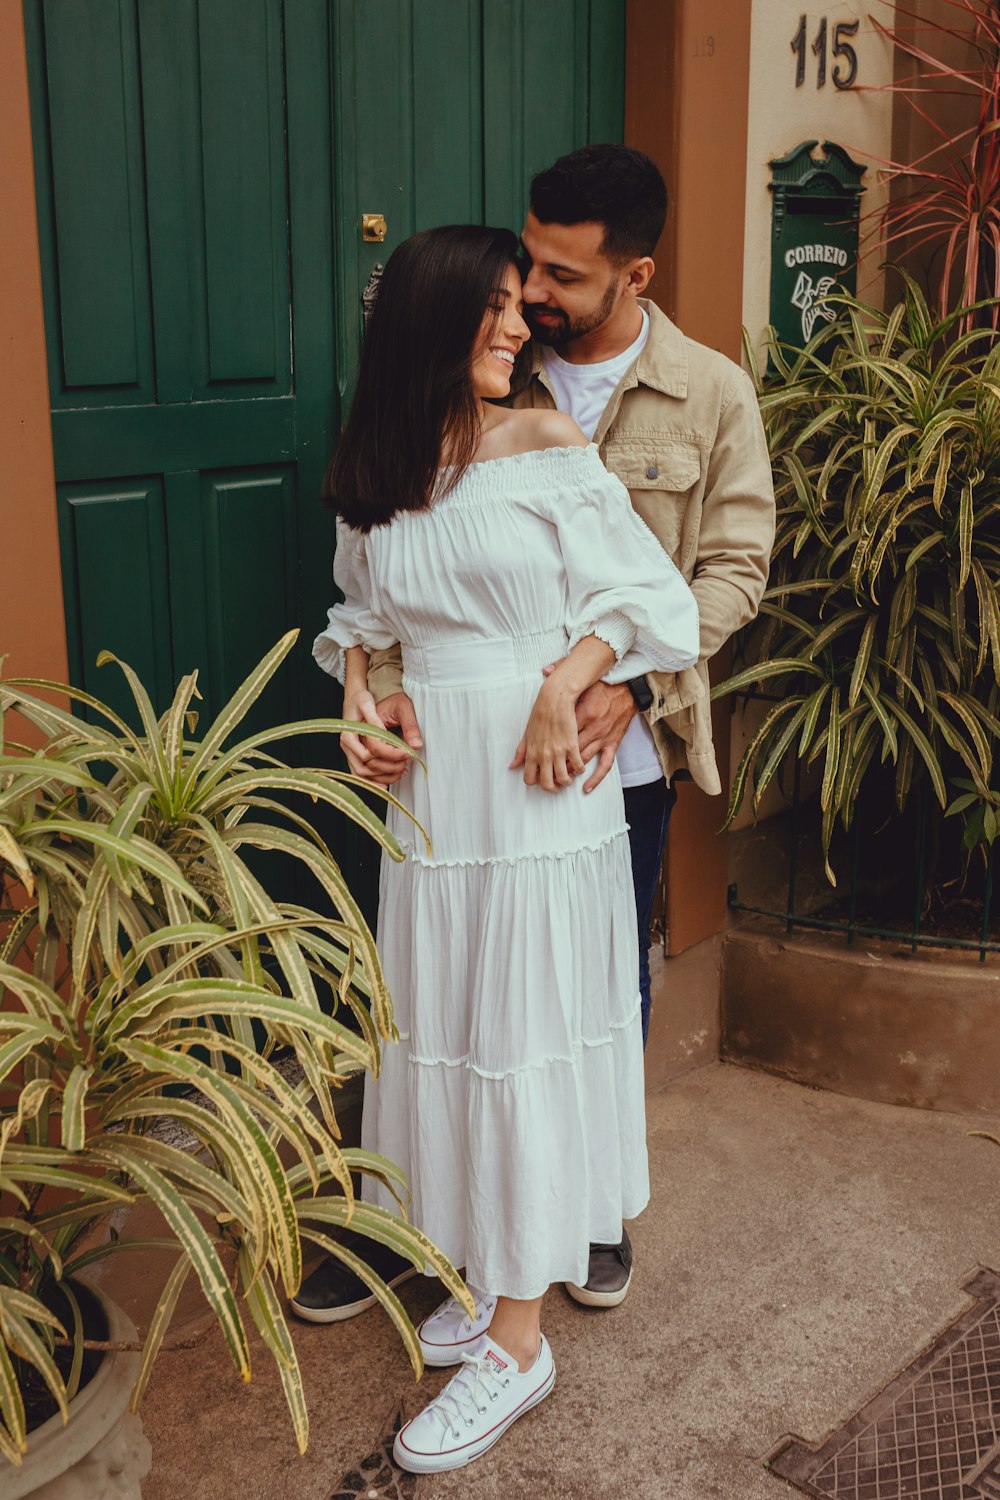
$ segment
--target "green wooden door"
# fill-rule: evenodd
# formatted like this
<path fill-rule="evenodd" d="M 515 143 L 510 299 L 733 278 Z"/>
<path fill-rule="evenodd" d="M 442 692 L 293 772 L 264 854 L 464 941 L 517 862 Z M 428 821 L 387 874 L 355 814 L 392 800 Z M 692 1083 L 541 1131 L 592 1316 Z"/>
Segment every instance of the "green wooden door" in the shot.
<path fill-rule="evenodd" d="M 310 663 L 310 644 L 331 599 L 332 524 L 317 500 L 325 463 L 353 377 L 361 332 L 361 294 L 375 265 L 408 233 L 440 222 L 494 222 L 520 228 L 530 175 L 557 155 L 588 140 L 620 139 L 623 113 L 624 0 L 25 0 L 67 633 L 74 681 L 121 707 L 125 700 L 111 669 L 95 669 L 97 652 L 108 647 L 135 666 L 163 707 L 178 676 L 198 665 L 206 713 L 211 713 L 254 661 L 292 624 L 303 628 L 295 665 L 280 676 L 258 718 L 330 712 L 332 685 Z M 362 242 L 361 214 L 383 212 L 390 228 L 384 246 Z"/>
<path fill-rule="evenodd" d="M 333 300 L 329 292 L 331 211 L 301 214 L 292 188 L 293 146 L 318 166 L 330 146 L 322 112 L 326 79 L 321 70 L 303 112 L 288 95 L 285 69 L 318 38 L 300 39 L 310 7 L 288 6 L 300 19 L 288 26 L 280 0 L 29 0 L 26 8 L 67 632 L 75 681 L 121 704 L 117 677 L 94 667 L 97 651 L 108 646 L 135 665 L 163 705 L 178 675 L 197 664 L 208 713 L 277 636 L 303 617 L 298 557 L 318 528 L 303 502 L 317 492 L 334 397 L 328 355 Z M 263 713 L 292 715 L 300 705 L 299 673 L 284 673 Z M 291 287 L 295 284 L 309 318 L 293 331 Z"/>

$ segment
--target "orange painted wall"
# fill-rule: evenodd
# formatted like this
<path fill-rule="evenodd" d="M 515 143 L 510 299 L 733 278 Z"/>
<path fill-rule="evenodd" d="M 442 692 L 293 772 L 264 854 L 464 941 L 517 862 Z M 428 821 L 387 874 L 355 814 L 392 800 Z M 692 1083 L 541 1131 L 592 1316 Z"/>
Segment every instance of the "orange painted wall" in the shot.
<path fill-rule="evenodd" d="M 751 8 L 746 0 L 627 0 L 626 141 L 653 156 L 664 173 L 671 196 L 671 218 L 658 251 L 658 273 L 653 285 L 653 296 L 691 337 L 740 359 Z M 726 839 L 718 833 L 725 811 L 724 798 L 708 798 L 690 783 L 678 783 L 678 804 L 671 823 L 667 886 L 667 915 L 671 953 L 677 953 L 720 930 L 725 917 L 728 862 Z M 724 705 L 715 710 L 715 739 L 723 785 L 727 783 L 730 708 Z M 715 663 L 713 676 L 727 669 L 722 656 Z"/>
<path fill-rule="evenodd" d="M 65 680 L 68 671 L 56 515 L 55 491 L 22 8 L 12 0 L 0 5 L 0 139 L 3 143 L 0 226 L 0 515 L 0 655 L 7 654 L 6 674 L 39 675 Z"/>

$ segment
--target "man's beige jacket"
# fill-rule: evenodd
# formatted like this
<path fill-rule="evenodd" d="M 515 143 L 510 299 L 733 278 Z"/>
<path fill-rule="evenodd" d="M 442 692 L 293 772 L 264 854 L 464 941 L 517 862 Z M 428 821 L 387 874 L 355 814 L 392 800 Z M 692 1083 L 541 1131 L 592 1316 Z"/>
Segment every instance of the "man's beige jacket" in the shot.
<path fill-rule="evenodd" d="M 755 617 L 766 582 L 775 521 L 771 468 L 755 392 L 750 378 L 728 358 L 685 337 L 656 304 L 640 298 L 651 320 L 648 341 L 612 396 L 593 437 L 606 467 L 628 487 L 633 506 L 669 554 L 696 596 L 700 617 L 700 659 L 696 667 L 677 673 L 649 674 L 653 703 L 646 715 L 667 777 L 686 768 L 702 790 L 715 795 L 722 790 L 713 747 L 707 662 L 736 631 Z M 524 384 L 510 400 L 515 407 L 555 407 L 555 400 L 536 344 Z M 377 701 L 402 689 L 399 648 L 372 654 L 368 685 Z"/>

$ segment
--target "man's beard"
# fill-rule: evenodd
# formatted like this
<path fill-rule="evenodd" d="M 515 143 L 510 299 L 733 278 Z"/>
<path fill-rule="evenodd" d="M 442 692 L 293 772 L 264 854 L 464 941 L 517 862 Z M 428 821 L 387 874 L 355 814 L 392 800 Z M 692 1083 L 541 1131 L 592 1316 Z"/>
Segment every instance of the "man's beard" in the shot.
<path fill-rule="evenodd" d="M 537 323 L 534 316 L 536 309 L 529 304 L 525 304 L 523 315 L 531 331 L 532 337 L 542 344 L 559 351 L 580 338 L 594 331 L 606 322 L 613 312 L 618 296 L 616 281 L 612 278 L 599 305 L 591 312 L 572 322 L 563 310 L 540 305 L 536 310 L 557 316 L 560 321 L 549 323 Z"/>

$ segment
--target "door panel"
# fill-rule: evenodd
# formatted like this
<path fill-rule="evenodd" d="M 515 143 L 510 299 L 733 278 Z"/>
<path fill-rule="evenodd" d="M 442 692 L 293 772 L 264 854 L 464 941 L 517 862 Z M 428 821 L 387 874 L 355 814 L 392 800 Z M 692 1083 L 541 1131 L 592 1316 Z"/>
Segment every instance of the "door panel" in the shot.
<path fill-rule="evenodd" d="M 589 131 L 587 87 L 581 88 L 577 80 L 589 77 L 588 32 L 590 7 L 573 0 L 550 0 L 544 5 L 527 5 L 523 11 L 522 36 L 522 95 L 520 104 L 523 126 L 521 201 L 526 202 L 531 175 L 584 140 L 593 138 Z M 551 67 L 553 57 L 561 58 L 562 66 Z M 608 66 L 608 59 L 595 60 L 602 68 Z"/>
<path fill-rule="evenodd" d="M 82 474 L 109 476 L 146 467 L 161 471 L 199 467 L 222 467 L 241 463 L 265 463 L 274 458 L 294 457 L 297 441 L 296 401 L 291 397 L 273 399 L 166 404 L 141 408 L 63 410 L 52 413 L 57 476 Z"/>
<path fill-rule="evenodd" d="M 135 33 L 133 7 L 106 0 L 85 0 L 57 11 L 58 25 L 47 25 L 56 8 L 49 0 L 45 8 L 46 25 L 34 82 L 46 98 L 42 151 L 36 130 L 36 162 L 41 158 L 39 205 L 51 252 L 51 294 L 46 321 L 53 406 L 149 401 L 153 379 L 148 257 L 145 226 L 143 165 L 137 139 L 139 106 L 134 65 Z"/>
<path fill-rule="evenodd" d="M 160 403 L 286 394 L 291 391 L 291 336 L 289 307 L 288 196 L 285 162 L 280 0 L 174 0 L 140 0 L 139 11 L 145 149 L 149 182 L 149 232 L 156 323 L 157 393 Z"/>
<path fill-rule="evenodd" d="M 138 12 L 142 19 L 137 66 L 142 82 L 144 154 L 152 182 L 163 184 L 163 190 L 151 193 L 147 206 L 153 302 L 156 322 L 157 399 L 162 403 L 190 403 L 194 398 L 195 365 L 202 365 L 195 353 L 203 347 L 204 278 L 199 262 L 200 229 L 202 206 L 197 177 L 192 169 L 199 141 L 192 139 L 200 114 L 197 86 L 197 38 L 190 4 L 184 0 L 168 5 L 139 2 Z"/>
<path fill-rule="evenodd" d="M 83 483 L 59 486 L 60 529 L 68 614 L 75 615 L 76 630 L 70 630 L 72 680 L 131 719 L 131 695 L 118 669 L 95 666 L 101 650 L 110 648 L 138 671 L 152 694 L 169 702 L 172 674 L 167 573 L 165 498 L 162 479 L 148 476 L 97 484 Z M 127 634 L 122 629 L 123 618 L 131 622 Z M 108 536 L 116 538 L 114 548 L 107 546 Z"/>
<path fill-rule="evenodd" d="M 523 0 L 492 0 L 483 6 L 484 57 L 502 64 L 483 68 L 485 221 L 521 228 L 531 177 L 561 154 L 587 142 L 622 140 L 624 97 L 624 4 L 616 0 L 548 0 L 542 5 Z"/>
<path fill-rule="evenodd" d="M 284 114 L 282 92 L 280 6 L 270 0 L 218 0 L 211 7 L 200 6 L 198 19 L 201 115 L 201 152 L 206 274 L 208 385 L 237 381 L 266 382 L 280 392 L 290 390 L 290 337 L 287 226 L 287 184 L 284 156 Z"/>
<path fill-rule="evenodd" d="M 297 609 L 296 566 L 295 484 L 294 467 L 201 475 L 201 537 L 207 575 L 218 579 L 219 587 L 209 590 L 208 639 L 204 658 L 212 661 L 221 681 L 212 684 L 216 701 L 240 681 L 283 633 Z M 295 705 L 292 676 L 281 672 L 246 722 L 246 732 L 294 717 Z"/>
<path fill-rule="evenodd" d="M 454 0 L 448 7 L 447 24 L 443 24 L 439 5 L 414 5 L 412 23 L 412 69 L 414 82 L 412 147 L 413 230 L 449 223 L 483 222 L 483 161 L 482 74 L 480 66 L 469 67 L 470 59 L 479 59 L 482 51 L 482 20 L 479 0 Z"/>

